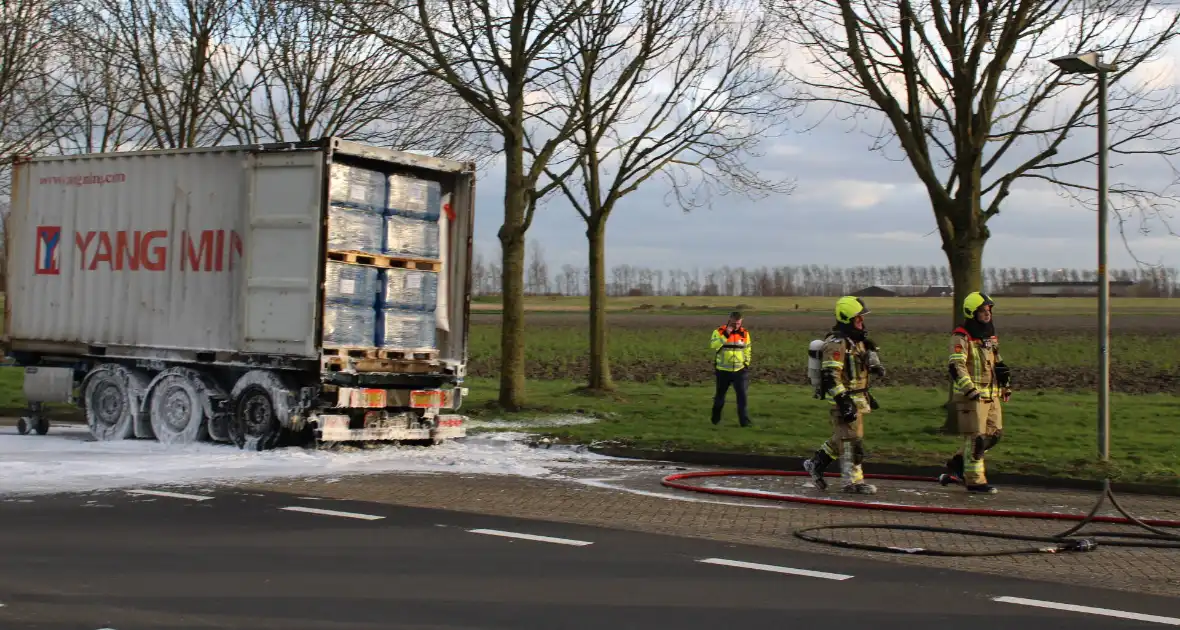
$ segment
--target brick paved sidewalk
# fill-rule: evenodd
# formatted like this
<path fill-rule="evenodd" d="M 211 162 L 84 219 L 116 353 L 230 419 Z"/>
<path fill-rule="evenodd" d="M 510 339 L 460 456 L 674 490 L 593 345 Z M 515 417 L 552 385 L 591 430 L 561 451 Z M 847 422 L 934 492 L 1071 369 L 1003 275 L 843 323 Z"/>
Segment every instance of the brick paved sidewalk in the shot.
<path fill-rule="evenodd" d="M 387 474 L 343 477 L 334 481 L 288 480 L 247 484 L 250 488 L 306 495 L 579 524 L 858 557 L 911 564 L 1180 597 L 1180 550 L 1104 548 L 1092 553 L 1049 554 L 972 558 L 923 557 L 847 550 L 803 541 L 792 536 L 795 530 L 816 525 L 842 523 L 916 524 L 1048 536 L 1067 530 L 1073 522 L 915 514 L 739 500 L 732 503 L 713 503 L 704 495 L 660 488 L 657 480 L 669 471 L 663 470 L 626 484 L 649 495 L 585 485 L 572 478 L 525 478 L 506 476 L 459 474 Z M 910 548 L 983 551 L 1028 546 L 1024 543 L 923 532 L 863 530 L 826 533 L 841 539 Z M 1005 508 L 1044 509 L 1067 503 L 1076 511 L 1085 512 L 1097 498 L 1094 494 L 1025 491 L 1006 488 Z M 1120 501 L 1137 516 L 1173 517 L 1179 504 L 1175 499 L 1120 496 Z M 1118 531 L 1120 526 L 1089 525 L 1085 531 Z M 659 494 L 703 500 L 673 500 Z"/>

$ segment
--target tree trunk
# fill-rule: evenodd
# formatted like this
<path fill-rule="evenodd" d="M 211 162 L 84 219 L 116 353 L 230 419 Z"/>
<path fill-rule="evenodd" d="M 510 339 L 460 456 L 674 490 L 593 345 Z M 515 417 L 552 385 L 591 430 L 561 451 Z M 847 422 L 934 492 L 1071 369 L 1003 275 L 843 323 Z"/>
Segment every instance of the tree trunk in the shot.
<path fill-rule="evenodd" d="M 506 174 L 504 205 L 504 222 L 499 232 L 502 255 L 501 285 L 502 289 L 502 314 L 499 405 L 505 410 L 518 412 L 523 406 L 525 385 L 524 312 L 525 230 L 524 220 L 528 202 L 523 161 L 523 144 L 506 133 L 505 139 Z"/>
<path fill-rule="evenodd" d="M 962 305 L 967 295 L 982 289 L 982 257 L 987 238 L 982 233 L 968 236 L 945 247 L 953 281 L 954 303 L 952 307 L 952 324 L 947 333 L 958 327 L 963 318 Z M 958 433 L 957 419 L 952 402 L 954 390 L 953 384 L 949 385 L 944 432 Z"/>
<path fill-rule="evenodd" d="M 607 343 L 607 329 L 605 267 L 605 234 L 606 220 L 604 216 L 598 215 L 588 222 L 589 267 L 590 325 L 590 360 L 588 389 L 595 391 L 609 391 L 614 387 L 611 379 Z"/>

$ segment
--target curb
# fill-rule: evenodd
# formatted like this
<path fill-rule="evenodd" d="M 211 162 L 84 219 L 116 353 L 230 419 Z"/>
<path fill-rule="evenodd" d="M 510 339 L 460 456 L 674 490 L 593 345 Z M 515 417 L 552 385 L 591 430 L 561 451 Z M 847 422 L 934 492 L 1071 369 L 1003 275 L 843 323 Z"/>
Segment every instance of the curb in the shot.
<path fill-rule="evenodd" d="M 742 469 L 801 470 L 804 457 L 672 450 L 665 451 L 617 446 L 588 446 L 589 451 L 601 455 L 624 458 Z M 1020 474 L 988 473 L 989 480 L 999 484 L 1057 489 L 1101 491 L 1102 481 L 1070 478 L 1059 478 Z M 912 466 L 884 463 L 866 463 L 866 472 L 888 474 L 936 477 L 944 470 L 939 466 Z M 1111 482 L 1112 490 L 1129 494 L 1152 495 L 1180 497 L 1180 487 L 1151 484 Z"/>

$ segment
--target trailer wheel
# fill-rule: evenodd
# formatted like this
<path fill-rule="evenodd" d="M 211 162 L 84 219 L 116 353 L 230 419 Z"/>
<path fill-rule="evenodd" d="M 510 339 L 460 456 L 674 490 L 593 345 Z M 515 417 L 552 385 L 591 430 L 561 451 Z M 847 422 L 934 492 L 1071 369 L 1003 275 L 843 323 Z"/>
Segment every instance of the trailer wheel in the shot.
<path fill-rule="evenodd" d="M 88 426 L 93 437 L 100 441 L 108 441 L 128 439 L 134 436 L 135 422 L 139 416 L 140 402 L 150 383 L 146 375 L 117 364 L 102 364 L 86 376 L 83 382 L 83 394 L 82 399 Z"/>
<path fill-rule="evenodd" d="M 153 432 L 159 441 L 166 444 L 190 444 L 205 440 L 209 437 L 206 421 L 209 407 L 207 391 L 198 372 L 185 368 L 172 368 L 158 375 L 152 384 L 149 401 L 150 419 Z"/>
<path fill-rule="evenodd" d="M 245 387 L 234 399 L 232 416 L 229 425 L 229 435 L 234 444 L 245 450 L 260 451 L 269 450 L 278 445 L 282 429 L 276 414 L 274 402 L 269 391 L 261 385 L 253 384 Z"/>

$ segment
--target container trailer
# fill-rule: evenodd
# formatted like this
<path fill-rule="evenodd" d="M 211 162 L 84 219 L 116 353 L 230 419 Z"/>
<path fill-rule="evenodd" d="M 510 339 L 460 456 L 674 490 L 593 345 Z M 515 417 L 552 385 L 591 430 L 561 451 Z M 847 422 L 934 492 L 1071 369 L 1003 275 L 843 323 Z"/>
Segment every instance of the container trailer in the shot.
<path fill-rule="evenodd" d="M 468 354 L 475 164 L 384 149 L 332 137 L 310 142 L 24 158 L 15 160 L 7 243 L 4 350 L 24 372 L 24 392 L 31 410 L 21 422 L 22 431 L 48 432 L 45 403 L 79 405 L 96 440 L 151 438 L 172 444 L 209 440 L 260 451 L 285 443 L 375 441 L 440 441 L 465 435 L 466 419 L 460 414 Z"/>

